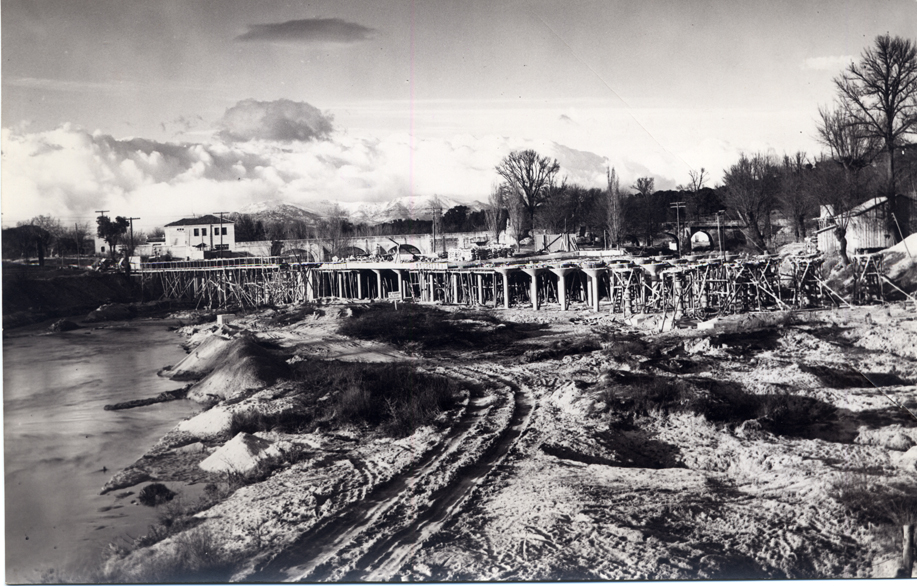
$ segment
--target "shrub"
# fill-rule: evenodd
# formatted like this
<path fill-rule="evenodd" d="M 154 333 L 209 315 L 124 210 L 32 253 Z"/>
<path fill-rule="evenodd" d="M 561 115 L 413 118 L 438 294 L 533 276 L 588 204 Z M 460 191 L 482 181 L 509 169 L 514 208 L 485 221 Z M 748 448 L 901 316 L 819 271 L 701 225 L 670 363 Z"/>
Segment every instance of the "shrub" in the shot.
<path fill-rule="evenodd" d="M 350 385 L 339 393 L 335 401 L 335 411 L 341 422 L 362 423 L 378 426 L 386 433 L 398 437 L 409 435 L 417 428 L 431 422 L 442 412 L 454 406 L 457 398 L 458 389 L 457 384 L 447 378 L 423 373 L 408 365 L 387 364 L 363 370 L 360 383 Z"/>
<path fill-rule="evenodd" d="M 430 423 L 442 412 L 455 406 L 459 390 L 458 384 L 443 376 L 427 374 L 408 364 L 343 362 L 339 361 L 303 361 L 294 364 L 295 378 L 301 393 L 298 398 L 302 406 L 295 410 L 300 422 L 308 421 L 308 425 L 345 423 L 378 427 L 384 433 L 398 437 L 409 435 L 418 427 Z M 318 397 L 329 394 L 333 397 L 330 404 L 318 401 Z"/>
<path fill-rule="evenodd" d="M 228 434 L 233 437 L 242 432 L 253 434 L 259 432 L 281 430 L 292 433 L 306 432 L 314 419 L 310 410 L 306 405 L 294 405 L 291 409 L 277 412 L 267 413 L 260 412 L 257 408 L 234 412 L 231 418 Z"/>
<path fill-rule="evenodd" d="M 830 421 L 834 417 L 836 410 L 832 405 L 816 399 L 787 392 L 763 395 L 749 394 L 736 384 L 700 378 L 655 377 L 650 375 L 612 372 L 605 375 L 610 380 L 603 390 L 603 398 L 613 411 L 634 416 L 647 416 L 654 412 L 664 416 L 682 412 L 697 414 L 714 423 L 738 423 L 753 419 L 760 420 L 764 428 L 773 433 L 786 435 L 803 434 L 808 427 Z"/>
<path fill-rule="evenodd" d="M 430 307 L 410 304 L 399 305 L 397 311 L 393 305 L 378 304 L 365 308 L 352 318 L 345 321 L 339 326 L 339 333 L 352 337 L 380 341 L 403 347 L 420 347 L 426 349 L 484 347 L 508 343 L 523 337 L 525 327 L 518 324 L 504 323 L 488 313 L 465 311 L 451 313 Z"/>
<path fill-rule="evenodd" d="M 142 505 L 154 507 L 172 500 L 176 494 L 161 483 L 153 483 L 143 488 L 138 495 L 138 500 Z"/>
<path fill-rule="evenodd" d="M 845 508 L 848 513 L 861 522 L 882 525 L 898 526 L 917 523 L 917 486 L 898 482 L 880 482 L 865 471 L 847 472 L 839 481 L 834 483 L 829 491 L 829 495 Z"/>

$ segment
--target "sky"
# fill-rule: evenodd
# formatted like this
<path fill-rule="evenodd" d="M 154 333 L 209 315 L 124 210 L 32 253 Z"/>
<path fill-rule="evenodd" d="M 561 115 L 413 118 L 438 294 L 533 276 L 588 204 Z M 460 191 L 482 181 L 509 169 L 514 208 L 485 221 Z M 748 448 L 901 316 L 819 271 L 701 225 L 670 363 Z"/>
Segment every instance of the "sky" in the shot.
<path fill-rule="evenodd" d="M 603 188 L 607 167 L 614 167 L 625 186 L 647 175 L 662 189 L 689 182 L 689 171 L 705 167 L 714 186 L 740 153 L 819 153 L 815 129 L 818 107 L 832 103 L 835 77 L 882 33 L 917 39 L 917 0 L 831 1 L 513 1 L 77 0 L 0 0 L 0 50 L 2 54 L 0 194 L 4 227 L 46 213 L 67 222 L 93 222 L 97 211 L 142 218 L 134 225 L 148 228 L 193 215 L 239 210 L 258 201 L 278 201 L 313 209 L 328 202 L 369 202 L 437 194 L 463 201 L 485 200 L 498 178 L 494 168 L 510 151 L 527 148 L 557 159 L 569 183 Z"/>

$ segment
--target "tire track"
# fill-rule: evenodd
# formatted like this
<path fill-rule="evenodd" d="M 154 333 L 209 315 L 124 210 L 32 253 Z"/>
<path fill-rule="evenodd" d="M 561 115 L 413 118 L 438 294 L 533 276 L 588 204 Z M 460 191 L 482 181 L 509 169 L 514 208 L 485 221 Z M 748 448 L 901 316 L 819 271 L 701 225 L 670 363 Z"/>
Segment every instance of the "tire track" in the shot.
<path fill-rule="evenodd" d="M 321 522 L 297 539 L 296 543 L 256 570 L 245 580 L 262 582 L 340 580 L 344 576 L 375 576 L 394 575 L 416 547 L 440 529 L 445 521 L 461 507 L 473 489 L 502 458 L 525 428 L 531 408 L 530 391 L 502 377 L 469 368 L 450 366 L 437 369 L 455 378 L 464 379 L 472 389 L 465 413 L 440 444 L 425 454 L 422 459 L 384 484 L 377 487 L 364 498 L 347 506 L 344 511 Z M 472 457 L 476 447 L 482 453 L 479 457 Z"/>
<path fill-rule="evenodd" d="M 434 495 L 432 505 L 413 522 L 390 537 L 380 541 L 363 556 L 356 568 L 343 577 L 344 582 L 366 581 L 371 582 L 382 582 L 394 579 L 407 560 L 431 537 L 437 533 L 464 504 L 489 473 L 502 462 L 512 446 L 526 429 L 533 404 L 529 388 L 502 378 L 498 380 L 514 391 L 514 410 L 509 424 L 481 457 L 461 470 L 454 481 Z M 498 379 L 494 375 L 477 370 L 476 374 Z"/>

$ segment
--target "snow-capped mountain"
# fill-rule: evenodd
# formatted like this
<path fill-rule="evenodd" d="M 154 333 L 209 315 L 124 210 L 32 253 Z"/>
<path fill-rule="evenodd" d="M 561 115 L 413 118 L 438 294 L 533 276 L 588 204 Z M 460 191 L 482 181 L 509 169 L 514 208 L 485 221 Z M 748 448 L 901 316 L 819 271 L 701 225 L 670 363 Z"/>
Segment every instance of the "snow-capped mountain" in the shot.
<path fill-rule="evenodd" d="M 265 224 L 277 221 L 297 220 L 312 225 L 321 220 L 322 216 L 297 206 L 291 205 L 276 201 L 261 201 L 249 205 L 239 210 L 239 214 L 246 214 L 257 220 L 261 220 Z"/>
<path fill-rule="evenodd" d="M 466 202 L 443 196 L 407 196 L 384 202 L 336 202 L 325 200 L 310 205 L 306 208 L 274 201 L 264 201 L 251 204 L 241 209 L 239 213 L 247 214 L 266 223 L 281 220 L 300 220 L 312 224 L 329 215 L 335 207 L 344 212 L 352 223 L 359 224 L 376 225 L 400 219 L 411 219 L 428 220 L 432 219 L 434 208 L 438 205 L 443 213 L 455 206 L 465 205 L 472 211 L 483 209 L 484 204 L 478 201 Z"/>

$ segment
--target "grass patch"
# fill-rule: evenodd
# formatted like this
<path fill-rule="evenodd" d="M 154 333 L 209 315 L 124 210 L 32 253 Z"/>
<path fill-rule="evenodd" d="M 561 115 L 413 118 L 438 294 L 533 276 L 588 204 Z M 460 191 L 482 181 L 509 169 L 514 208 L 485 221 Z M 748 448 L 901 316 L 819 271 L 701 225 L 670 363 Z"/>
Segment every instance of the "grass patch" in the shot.
<path fill-rule="evenodd" d="M 906 524 L 917 524 L 917 486 L 900 482 L 882 482 L 879 478 L 864 471 L 850 471 L 830 488 L 829 495 L 845 508 L 847 513 L 861 523 L 870 523 L 876 525 L 887 525 L 897 528 Z"/>
<path fill-rule="evenodd" d="M 254 434 L 261 431 L 277 431 L 289 433 L 308 433 L 321 429 L 334 429 L 348 424 L 372 427 L 386 435 L 401 437 L 409 435 L 419 427 L 431 423 L 442 413 L 456 406 L 461 394 L 461 388 L 456 382 L 443 376 L 426 373 L 409 364 L 373 363 L 310 360 L 296 363 L 292 366 L 294 384 L 288 394 L 292 396 L 292 404 L 287 410 L 271 413 L 261 413 L 255 409 L 234 413 L 230 427 L 230 436 L 243 432 Z"/>
<path fill-rule="evenodd" d="M 334 399 L 334 411 L 337 419 L 342 423 L 364 424 L 379 428 L 384 433 L 397 437 L 407 436 L 419 427 L 433 422 L 439 414 L 455 406 L 459 395 L 458 384 L 445 377 L 423 373 L 408 365 L 387 364 L 371 368 L 363 368 L 357 373 L 358 379 L 339 392 Z"/>
<path fill-rule="evenodd" d="M 602 388 L 603 398 L 612 412 L 633 417 L 645 417 L 655 414 L 664 417 L 679 413 L 690 413 L 702 416 L 712 423 L 734 424 L 757 419 L 765 430 L 780 435 L 806 435 L 811 427 L 827 423 L 833 420 L 836 410 L 832 405 L 816 399 L 787 392 L 758 395 L 745 392 L 740 385 L 702 378 L 674 377 L 662 377 L 636 373 L 613 371 L 605 374 Z"/>
<path fill-rule="evenodd" d="M 516 324 L 501 321 L 489 313 L 470 311 L 447 312 L 432 307 L 413 304 L 401 304 L 396 308 L 391 304 L 375 304 L 367 307 L 354 307 L 354 316 L 340 324 L 338 332 L 344 335 L 356 338 L 385 342 L 402 348 L 427 350 L 476 348 L 483 349 L 509 344 L 526 336 L 526 331 L 539 329 L 544 326 Z"/>

